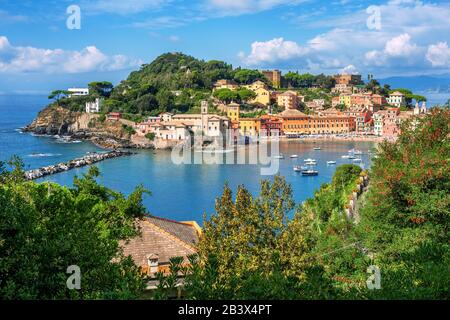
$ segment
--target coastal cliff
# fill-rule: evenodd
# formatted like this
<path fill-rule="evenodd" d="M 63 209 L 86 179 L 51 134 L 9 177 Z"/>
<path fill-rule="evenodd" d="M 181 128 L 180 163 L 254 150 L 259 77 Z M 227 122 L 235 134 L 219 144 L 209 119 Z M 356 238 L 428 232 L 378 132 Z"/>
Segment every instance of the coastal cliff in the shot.
<path fill-rule="evenodd" d="M 118 121 L 106 121 L 97 114 L 84 113 L 80 112 L 74 112 L 64 108 L 55 106 L 48 106 L 40 112 L 34 121 L 22 130 L 40 135 L 52 135 L 67 136 L 73 139 L 77 139 L 88 140 L 103 148 L 154 148 L 152 143 L 142 143 L 137 144 L 133 141 L 132 136 L 128 131 L 124 129 L 122 122 Z"/>

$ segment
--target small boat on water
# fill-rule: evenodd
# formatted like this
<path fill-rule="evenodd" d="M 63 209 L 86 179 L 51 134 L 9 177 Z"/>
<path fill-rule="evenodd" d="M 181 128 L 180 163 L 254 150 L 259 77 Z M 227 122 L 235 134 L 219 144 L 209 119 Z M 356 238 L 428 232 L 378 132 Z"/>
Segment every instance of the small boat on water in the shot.
<path fill-rule="evenodd" d="M 344 159 L 348 159 L 351 157 L 348 155 L 342 155 L 342 158 Z"/>
<path fill-rule="evenodd" d="M 284 155 L 282 154 L 278 155 L 275 155 L 274 158 L 277 159 L 284 159 Z"/>
<path fill-rule="evenodd" d="M 356 159 L 356 157 L 352 155 L 350 155 L 349 154 L 348 159 Z"/>
<path fill-rule="evenodd" d="M 290 158 L 298 158 L 298 155 L 291 155 Z"/>
<path fill-rule="evenodd" d="M 305 170 L 301 172 L 303 176 L 316 176 L 320 173 L 316 170 L 310 169 L 306 170 Z"/>
<path fill-rule="evenodd" d="M 312 162 L 317 163 L 317 160 L 309 158 L 307 159 L 305 159 L 304 162 Z"/>
<path fill-rule="evenodd" d="M 333 165 L 336 164 L 336 161 L 327 161 L 328 166 L 329 165 Z"/>
<path fill-rule="evenodd" d="M 353 154 L 356 155 L 361 155 L 364 153 L 360 150 L 354 150 Z"/>
<path fill-rule="evenodd" d="M 317 150 L 321 150 L 321 147 L 315 147 L 312 149 Z"/>
<path fill-rule="evenodd" d="M 359 162 L 357 163 L 362 162 L 362 159 L 360 158 L 356 158 L 352 160 L 354 161 L 352 162 Z"/>
<path fill-rule="evenodd" d="M 293 170 L 296 172 L 301 172 L 309 169 L 308 168 L 308 167 L 296 165 L 293 168 Z"/>

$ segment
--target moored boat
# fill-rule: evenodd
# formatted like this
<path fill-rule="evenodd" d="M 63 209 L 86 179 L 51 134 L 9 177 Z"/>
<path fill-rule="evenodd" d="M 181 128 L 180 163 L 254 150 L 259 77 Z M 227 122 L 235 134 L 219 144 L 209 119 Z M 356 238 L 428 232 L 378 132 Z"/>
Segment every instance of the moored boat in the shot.
<path fill-rule="evenodd" d="M 294 155 L 296 154 L 292 155 L 291 154 L 290 158 L 298 158 L 298 155 Z"/>
<path fill-rule="evenodd" d="M 304 170 L 301 172 L 303 176 L 316 176 L 320 173 L 316 170 L 310 169 L 306 170 Z"/>
<path fill-rule="evenodd" d="M 336 161 L 327 161 L 327 164 L 330 165 L 336 164 Z"/>

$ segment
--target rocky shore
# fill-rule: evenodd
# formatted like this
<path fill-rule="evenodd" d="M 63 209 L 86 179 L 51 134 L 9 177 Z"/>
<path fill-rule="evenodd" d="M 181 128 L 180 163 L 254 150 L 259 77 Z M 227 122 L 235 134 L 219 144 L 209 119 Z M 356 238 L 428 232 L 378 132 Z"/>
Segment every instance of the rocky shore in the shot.
<path fill-rule="evenodd" d="M 78 112 L 74 112 L 60 107 L 48 106 L 41 111 L 33 122 L 21 129 L 24 132 L 30 132 L 38 135 L 61 136 L 65 136 L 69 137 L 73 140 L 84 140 L 89 141 L 102 148 L 108 149 L 141 148 L 154 148 L 154 144 L 148 141 L 136 143 L 133 139 L 129 132 L 125 131 L 122 121 L 101 121 L 98 114 L 94 114 Z"/>
<path fill-rule="evenodd" d="M 25 178 L 28 180 L 33 180 L 41 178 L 50 175 L 71 170 L 71 169 L 83 167 L 89 165 L 108 159 L 131 155 L 134 153 L 127 151 L 123 151 L 115 150 L 110 152 L 102 153 L 92 153 L 83 157 L 72 160 L 65 163 L 61 163 L 54 165 L 43 167 L 38 169 L 30 170 L 25 172 Z"/>

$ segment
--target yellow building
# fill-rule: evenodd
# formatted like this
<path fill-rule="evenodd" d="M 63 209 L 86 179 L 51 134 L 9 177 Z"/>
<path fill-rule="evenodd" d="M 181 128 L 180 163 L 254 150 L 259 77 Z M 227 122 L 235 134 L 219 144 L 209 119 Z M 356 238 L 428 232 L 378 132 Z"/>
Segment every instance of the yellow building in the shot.
<path fill-rule="evenodd" d="M 261 126 L 261 123 L 259 118 L 240 118 L 239 121 L 239 129 L 240 135 L 245 136 L 255 136 L 259 135 L 260 130 Z"/>
<path fill-rule="evenodd" d="M 339 101 L 341 105 L 345 105 L 347 108 L 351 107 L 351 95 L 348 95 L 342 94 L 339 96 L 340 100 Z"/>
<path fill-rule="evenodd" d="M 232 121 L 237 121 L 239 120 L 240 106 L 241 105 L 234 103 L 230 103 L 232 104 L 227 105 L 226 109 L 227 115 L 228 118 Z"/>
<path fill-rule="evenodd" d="M 266 106 L 270 104 L 270 102 L 271 94 L 269 89 L 265 83 L 259 80 L 257 81 L 256 81 L 250 85 L 244 86 L 248 89 L 254 92 L 255 92 L 256 96 L 254 100 L 249 101 L 249 103 L 254 104 L 260 104 Z"/>

